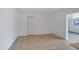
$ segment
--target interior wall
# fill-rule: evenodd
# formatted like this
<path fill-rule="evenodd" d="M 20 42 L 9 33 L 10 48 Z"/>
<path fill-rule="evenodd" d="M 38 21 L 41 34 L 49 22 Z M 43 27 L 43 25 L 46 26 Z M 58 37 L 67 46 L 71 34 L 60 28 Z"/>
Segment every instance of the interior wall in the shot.
<path fill-rule="evenodd" d="M 76 8 L 72 9 L 65 9 L 67 10 L 57 12 L 53 14 L 52 12 L 51 17 L 53 17 L 52 20 L 52 33 L 53 33 L 65 39 L 66 39 L 66 15 L 71 13 L 78 12 L 79 12 L 79 9 L 74 9 Z"/>
<path fill-rule="evenodd" d="M 20 21 L 19 30 L 19 34 L 20 36 L 25 35 L 27 35 L 28 34 L 27 29 L 28 28 L 27 21 L 27 17 L 30 16 L 34 16 L 35 18 L 35 32 L 32 34 L 46 34 L 51 33 L 50 29 L 51 31 L 50 27 L 51 29 L 50 23 L 50 19 L 51 21 L 50 16 L 49 14 L 39 13 L 30 13 L 26 14 L 28 13 L 24 14 L 20 13 L 19 16 L 19 23 Z"/>
<path fill-rule="evenodd" d="M 36 19 L 36 33 L 34 34 L 47 34 L 51 33 L 51 24 L 50 20 L 51 22 L 50 15 L 48 14 L 42 14 L 41 16 L 41 14 L 37 16 Z"/>
<path fill-rule="evenodd" d="M 14 9 L 10 8 L 0 8 L 0 49 L 5 50 L 3 49 L 8 49 L 11 45 L 15 39 L 17 35 L 16 26 L 16 22 L 17 16 L 16 18 L 17 14 L 16 11 Z"/>
<path fill-rule="evenodd" d="M 27 24 L 26 18 L 27 17 L 23 14 L 18 13 L 17 26 L 17 28 L 18 32 L 17 30 L 18 34 L 17 32 L 18 36 L 24 36 L 28 33 L 26 32 L 27 30 L 27 26 L 26 22 Z"/>

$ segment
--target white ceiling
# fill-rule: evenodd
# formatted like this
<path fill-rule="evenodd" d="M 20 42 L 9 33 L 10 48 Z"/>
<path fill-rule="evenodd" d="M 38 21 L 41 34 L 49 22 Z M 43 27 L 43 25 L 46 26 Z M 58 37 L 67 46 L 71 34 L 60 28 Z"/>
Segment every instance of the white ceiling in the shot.
<path fill-rule="evenodd" d="M 40 13 L 38 12 L 45 13 L 54 12 L 61 11 L 66 9 L 68 8 L 16 8 L 17 11 L 23 13 L 30 13 L 28 12 L 33 13 L 37 13 L 35 12 Z"/>

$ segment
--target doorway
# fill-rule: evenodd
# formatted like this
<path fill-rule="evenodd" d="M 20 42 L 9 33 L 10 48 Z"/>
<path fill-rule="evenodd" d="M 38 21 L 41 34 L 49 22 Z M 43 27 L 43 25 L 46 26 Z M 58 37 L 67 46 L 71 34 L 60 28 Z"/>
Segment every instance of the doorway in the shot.
<path fill-rule="evenodd" d="M 79 42 L 79 12 L 75 13 L 67 14 L 66 17 L 66 39 L 70 41 L 72 43 L 74 43 Z"/>

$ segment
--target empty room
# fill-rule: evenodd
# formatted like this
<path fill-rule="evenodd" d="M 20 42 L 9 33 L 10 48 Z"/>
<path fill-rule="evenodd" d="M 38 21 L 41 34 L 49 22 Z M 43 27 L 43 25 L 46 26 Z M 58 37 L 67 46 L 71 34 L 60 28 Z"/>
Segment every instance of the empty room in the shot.
<path fill-rule="evenodd" d="M 70 14 L 79 12 L 79 9 L 77 8 L 0 8 L 0 50 L 77 50 L 77 47 L 76 49 L 73 45 L 72 47 L 73 42 L 70 40 L 73 38 L 68 38 L 68 31 L 69 33 L 68 29 L 70 28 L 68 28 L 69 22 L 68 23 L 69 18 L 68 20 L 68 15 L 70 15 Z M 77 26 L 78 28 L 79 24 L 75 26 Z M 76 39 L 75 37 L 74 41 L 74 43 Z M 78 42 L 79 42 L 78 38 L 77 41 Z M 77 19 L 79 19 L 78 17 Z M 79 30 L 78 31 L 79 33 Z"/>

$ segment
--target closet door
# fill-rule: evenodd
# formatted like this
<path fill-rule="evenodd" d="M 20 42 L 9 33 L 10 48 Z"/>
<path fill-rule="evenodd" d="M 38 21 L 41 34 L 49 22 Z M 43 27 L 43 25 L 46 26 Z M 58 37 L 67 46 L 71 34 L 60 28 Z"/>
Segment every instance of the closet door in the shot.
<path fill-rule="evenodd" d="M 31 35 L 35 33 L 35 16 L 28 16 L 27 19 L 27 25 L 28 29 L 27 27 L 28 31 L 27 29 L 28 35 Z"/>

